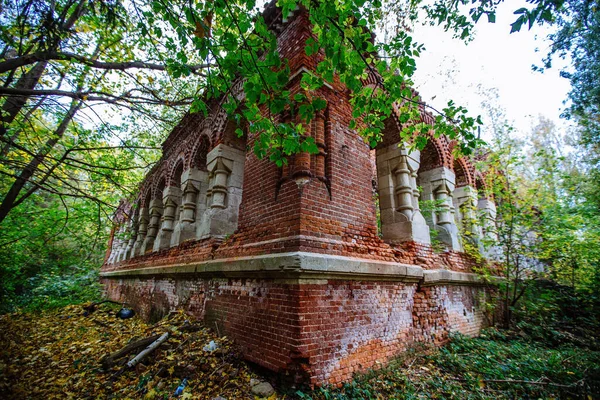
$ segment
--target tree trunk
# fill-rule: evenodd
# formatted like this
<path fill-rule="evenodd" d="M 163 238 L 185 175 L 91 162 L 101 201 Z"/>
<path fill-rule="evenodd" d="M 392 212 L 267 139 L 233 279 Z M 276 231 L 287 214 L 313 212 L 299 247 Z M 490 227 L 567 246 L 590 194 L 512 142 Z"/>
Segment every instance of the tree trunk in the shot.
<path fill-rule="evenodd" d="M 67 113 L 54 133 L 51 137 L 24 168 L 15 180 L 0 205 L 0 224 L 1 224 L 15 204 L 19 195 L 24 187 L 30 180 L 53 148 L 63 136 L 68 126 L 80 108 L 82 104 L 80 100 L 73 100 Z M 23 200 L 20 198 L 19 203 Z"/>
<path fill-rule="evenodd" d="M 148 347 L 127 363 L 127 367 L 131 368 L 141 361 L 165 341 L 170 337 L 168 331 L 159 338 L 151 344 Z"/>
<path fill-rule="evenodd" d="M 3 105 L 0 120 L 0 137 L 4 137 L 8 130 L 9 125 L 13 122 L 16 117 L 25 105 L 29 97 L 27 96 L 15 96 L 13 97 L 8 97 Z M 35 88 L 44 72 L 48 62 L 43 62 L 39 62 L 30 70 L 21 76 L 17 82 L 15 88 L 31 90 Z"/>
<path fill-rule="evenodd" d="M 8 128 L 25 105 L 30 96 L 15 96 L 13 97 L 8 97 L 2 107 L 0 118 L 0 138 L 6 135 Z M 22 89 L 33 90 L 40 80 L 46 69 L 48 61 L 41 61 L 33 65 L 35 66 L 20 77 L 15 86 L 16 89 Z M 68 33 L 78 20 L 87 10 L 87 0 L 81 0 L 76 7 L 67 20 L 62 24 L 60 28 L 64 33 Z M 60 40 L 52 45 L 53 50 L 60 48 Z"/>

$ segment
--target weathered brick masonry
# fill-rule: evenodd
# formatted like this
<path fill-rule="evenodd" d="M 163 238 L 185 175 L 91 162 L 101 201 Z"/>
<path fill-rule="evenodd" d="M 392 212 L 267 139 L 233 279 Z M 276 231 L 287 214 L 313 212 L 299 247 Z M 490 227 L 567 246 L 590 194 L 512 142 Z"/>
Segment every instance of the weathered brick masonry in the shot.
<path fill-rule="evenodd" d="M 355 372 L 379 366 L 416 343 L 442 344 L 451 330 L 474 336 L 487 322 L 480 305 L 486 295 L 483 287 L 451 285 L 435 286 L 422 286 L 415 282 L 327 279 L 310 281 L 255 278 L 224 278 L 138 277 L 105 280 L 106 290 L 111 298 L 126 300 L 136 305 L 143 316 L 162 315 L 170 309 L 181 308 L 205 320 L 211 327 L 217 321 L 220 330 L 235 338 L 247 359 L 277 372 L 315 384 L 331 383 L 336 384 L 349 379 Z"/>
<path fill-rule="evenodd" d="M 298 154 L 282 169 L 252 153 L 253 136 L 236 137 L 235 126 L 215 100 L 207 118 L 189 113 L 163 144 L 163 157 L 142 183 L 136 200 L 121 204 L 101 277 L 110 298 L 130 302 L 146 318 L 157 318 L 174 308 L 183 308 L 236 339 L 247 359 L 280 373 L 315 384 L 344 382 L 356 371 L 378 366 L 416 343 L 441 344 L 452 330 L 474 335 L 487 323 L 481 305 L 491 291 L 471 272 L 476 263 L 464 253 L 459 229 L 468 229 L 474 238 L 493 235 L 495 211 L 492 199 L 485 196 L 481 177 L 469 160 L 453 158 L 452 143 L 445 138 L 431 139 L 423 152 L 408 152 L 399 141 L 397 117 L 388 119 L 383 142 L 372 151 L 349 125 L 352 117 L 348 91 L 337 81 L 315 93 L 328 101 L 326 110 L 317 115 L 308 130 L 320 150 L 317 155 Z M 292 94 L 299 91 L 301 74 L 314 69 L 320 56 L 307 57 L 303 47 L 311 34 L 307 11 L 301 9 L 284 19 L 272 3 L 263 14 L 277 32 L 280 54 L 288 59 L 292 74 L 288 89 Z M 419 210 L 425 200 L 440 200 L 444 207 L 428 213 Z M 242 81 L 234 83 L 231 95 L 244 98 Z M 378 232 L 375 193 L 378 197 L 382 229 Z M 435 230 L 440 241 L 433 251 L 430 232 Z M 475 223 L 475 212 L 485 215 L 483 227 Z M 422 119 L 430 122 L 432 117 L 423 111 Z"/>

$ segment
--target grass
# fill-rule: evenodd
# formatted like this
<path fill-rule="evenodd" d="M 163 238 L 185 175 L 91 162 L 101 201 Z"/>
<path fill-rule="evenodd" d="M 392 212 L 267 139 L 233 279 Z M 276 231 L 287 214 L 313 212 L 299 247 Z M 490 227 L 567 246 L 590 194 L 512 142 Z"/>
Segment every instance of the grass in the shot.
<path fill-rule="evenodd" d="M 312 391 L 296 391 L 295 395 L 303 399 L 334 399 L 338 400 L 365 399 L 495 399 L 583 398 L 587 399 L 600 398 L 600 351 L 568 344 L 556 347 L 550 347 L 522 336 L 491 329 L 478 338 L 470 338 L 460 335 L 454 335 L 448 344 L 439 349 L 405 355 L 380 370 L 356 376 L 354 381 L 339 388 L 323 388 Z"/>

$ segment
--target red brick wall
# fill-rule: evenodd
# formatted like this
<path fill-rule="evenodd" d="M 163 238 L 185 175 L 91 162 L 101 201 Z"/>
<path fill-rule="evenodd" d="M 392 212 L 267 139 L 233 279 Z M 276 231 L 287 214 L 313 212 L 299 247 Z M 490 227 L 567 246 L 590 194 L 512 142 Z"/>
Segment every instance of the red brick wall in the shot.
<path fill-rule="evenodd" d="M 181 308 L 205 320 L 208 326 L 218 326 L 221 333 L 233 337 L 247 359 L 281 374 L 288 374 L 293 380 L 303 380 L 315 385 L 338 384 L 351 378 L 354 372 L 378 367 L 417 342 L 439 344 L 445 341 L 450 330 L 472 335 L 477 334 L 485 322 L 479 298 L 485 293 L 484 287 L 448 286 L 422 287 L 415 283 L 375 281 L 327 280 L 300 284 L 261 279 L 135 279 L 103 279 L 109 298 L 130 302 L 145 318 L 156 318 L 172 309 Z"/>

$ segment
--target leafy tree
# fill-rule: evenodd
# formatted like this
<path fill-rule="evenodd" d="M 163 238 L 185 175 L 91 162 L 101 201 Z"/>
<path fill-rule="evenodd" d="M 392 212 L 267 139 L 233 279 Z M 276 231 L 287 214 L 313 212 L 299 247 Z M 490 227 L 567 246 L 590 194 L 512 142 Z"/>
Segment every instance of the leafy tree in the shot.
<path fill-rule="evenodd" d="M 536 125 L 526 138 L 517 138 L 520 134 L 514 131 L 507 122 L 500 108 L 488 105 L 488 113 L 495 130 L 495 137 L 491 143 L 492 149 L 481 162 L 481 167 L 487 171 L 487 187 L 493 194 L 497 207 L 497 229 L 498 241 L 488 241 L 487 246 L 499 245 L 498 261 L 502 264 L 504 280 L 500 285 L 506 324 L 514 322 L 513 313 L 537 278 L 551 279 L 563 285 L 570 285 L 576 294 L 590 304 L 596 303 L 600 293 L 598 282 L 599 271 L 598 244 L 600 237 L 598 208 L 584 188 L 596 186 L 591 180 L 587 164 L 575 149 L 569 147 L 566 140 L 567 134 L 561 131 L 548 119 L 541 117 Z"/>
<path fill-rule="evenodd" d="M 491 149 L 479 166 L 486 172 L 487 189 L 493 196 L 497 209 L 495 233 L 484 240 L 484 244 L 501 265 L 503 280 L 499 282 L 502 301 L 503 321 L 507 327 L 510 325 L 514 308 L 525 293 L 532 280 L 536 278 L 539 267 L 538 255 L 539 237 L 538 227 L 539 223 L 539 211 L 536 201 L 535 185 L 522 173 L 526 165 L 523 150 L 523 142 L 512 137 L 512 128 L 506 124 L 503 130 L 497 130 Z"/>
<path fill-rule="evenodd" d="M 3 0 L 0 21 L 0 143 L 0 221 L 5 242 L 16 243 L 15 221 L 40 210 L 39 197 L 54 207 L 88 207 L 90 201 L 100 206 L 101 221 L 117 196 L 130 193 L 144 170 L 156 159 L 156 145 L 185 111 L 207 113 L 214 100 L 225 96 L 224 108 L 236 122 L 249 121 L 250 133 L 256 137 L 254 152 L 282 166 L 289 155 L 302 151 L 315 151 L 313 139 L 304 135 L 306 125 L 327 103 L 316 94 L 318 89 L 337 78 L 349 88 L 355 121 L 353 125 L 372 147 L 380 140 L 383 121 L 396 111 L 404 127 L 400 136 L 418 147 L 425 146 L 425 134 L 431 130 L 459 140 L 461 150 L 467 154 L 480 143 L 473 130 L 482 120 L 468 116 L 466 110 L 451 102 L 441 111 L 426 106 L 410 87 L 422 45 L 415 43 L 405 28 L 426 14 L 425 22 L 439 24 L 468 41 L 474 24 L 484 16 L 493 23 L 497 3 L 486 0 L 475 1 L 467 10 L 465 1 L 438 1 L 432 5 L 419 1 L 400 2 L 355 0 L 333 1 L 301 0 L 278 0 L 284 19 L 300 5 L 307 10 L 314 34 L 304 45 L 306 55 L 320 55 L 315 74 L 302 73 L 302 91 L 292 96 L 286 88 L 292 72 L 279 54 L 275 35 L 253 0 L 179 1 L 60 0 L 49 2 L 34 0 Z M 555 14 L 561 10 L 562 2 L 535 1 L 533 10 L 519 14 L 530 23 L 552 22 Z M 424 107 L 437 117 L 434 126 L 415 122 Z M 231 94 L 231 83 L 241 79 L 246 97 L 241 101 Z M 283 123 L 272 116 L 288 109 L 296 118 L 293 123 Z M 375 87 L 363 87 L 363 81 L 370 73 L 377 78 Z M 111 122 L 115 115 L 124 116 L 125 123 L 115 126 Z M 374 38 L 371 32 L 380 29 L 386 32 L 383 39 Z"/>
<path fill-rule="evenodd" d="M 63 196 L 80 197 L 92 195 L 64 178 L 66 170 L 77 170 L 70 178 L 77 177 L 78 173 L 92 173 L 96 179 L 102 176 L 106 182 L 119 187 L 122 182 L 115 175 L 131 169 L 147 167 L 149 160 L 142 150 L 155 147 L 156 139 L 144 144 L 143 135 L 133 136 L 121 128 L 110 126 L 101 115 L 112 109 L 118 111 L 129 110 L 137 125 L 164 123 L 157 129 L 164 130 L 171 126 L 172 114 L 180 115 L 191 102 L 195 92 L 186 89 L 193 87 L 194 79 L 188 79 L 185 85 L 177 84 L 167 72 L 186 67 L 196 79 L 203 79 L 200 72 L 206 65 L 173 65 L 162 58 L 166 53 L 144 38 L 135 38 L 135 28 L 128 9 L 117 0 L 68 0 L 52 2 L 28 1 L 3 1 L 0 34 L 0 43 L 4 60 L 0 62 L 0 95 L 4 97 L 0 119 L 0 132 L 3 184 L 0 207 L 0 224 L 10 212 L 39 190 Z M 85 153 L 103 151 L 107 155 L 91 157 Z M 95 132 L 86 127 L 90 119 L 95 121 Z M 134 58 L 141 54 L 145 61 Z"/>
<path fill-rule="evenodd" d="M 600 46 L 600 13 L 597 2 L 589 0 L 580 1 L 572 0 L 566 0 L 558 9 L 551 21 L 557 30 L 549 35 L 551 46 L 548 54 L 544 61 L 544 68 L 551 67 L 553 59 L 557 57 L 570 57 L 570 67 L 561 71 L 561 75 L 569 80 L 571 84 L 571 90 L 569 94 L 570 104 L 563 115 L 576 121 L 582 128 L 582 143 L 595 149 L 596 156 L 598 152 L 598 144 L 600 139 L 600 54 L 598 50 Z"/>
<path fill-rule="evenodd" d="M 591 171 L 585 158 L 578 154 L 578 148 L 569 151 L 564 135 L 560 135 L 553 124 L 542 118 L 533 131 L 531 137 L 532 148 L 530 158 L 534 160 L 533 167 L 537 169 L 532 172 L 539 183 L 537 193 L 542 212 L 540 227 L 541 238 L 540 247 L 540 259 L 546 262 L 550 276 L 559 283 L 572 286 L 577 292 L 595 296 L 599 295 L 598 277 L 600 273 L 600 254 L 598 250 L 598 244 L 600 240 L 600 231 L 599 227 L 600 210 L 594 200 L 596 183 L 592 180 L 594 175 L 588 173 Z"/>

